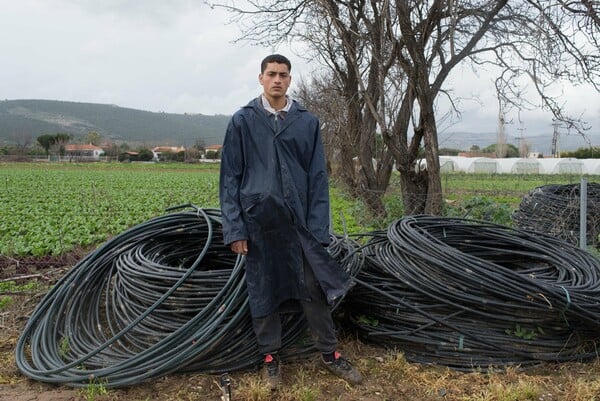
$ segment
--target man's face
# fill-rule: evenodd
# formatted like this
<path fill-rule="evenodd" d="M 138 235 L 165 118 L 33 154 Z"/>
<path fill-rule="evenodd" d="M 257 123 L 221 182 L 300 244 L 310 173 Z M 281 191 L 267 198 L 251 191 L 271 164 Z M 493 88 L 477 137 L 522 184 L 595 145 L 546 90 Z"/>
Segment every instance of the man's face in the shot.
<path fill-rule="evenodd" d="M 291 83 L 291 76 L 286 64 L 274 63 L 268 63 L 263 73 L 259 74 L 259 81 L 263 88 L 265 96 L 270 99 L 276 99 L 284 97 Z"/>

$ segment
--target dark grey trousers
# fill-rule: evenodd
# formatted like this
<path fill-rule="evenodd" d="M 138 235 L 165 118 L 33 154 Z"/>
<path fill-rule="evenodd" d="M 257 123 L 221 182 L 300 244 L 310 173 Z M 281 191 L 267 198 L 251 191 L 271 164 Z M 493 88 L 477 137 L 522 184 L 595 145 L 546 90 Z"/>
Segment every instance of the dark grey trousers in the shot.
<path fill-rule="evenodd" d="M 305 261 L 304 268 L 305 281 L 310 299 L 310 301 L 299 301 L 307 321 L 309 328 L 317 349 L 324 353 L 336 351 L 337 341 L 332 315 L 324 294 L 317 282 L 310 266 Z M 281 321 L 280 312 L 278 311 L 264 317 L 256 318 L 252 319 L 254 332 L 256 334 L 259 351 L 264 355 L 277 352 L 281 347 L 282 326 Z"/>

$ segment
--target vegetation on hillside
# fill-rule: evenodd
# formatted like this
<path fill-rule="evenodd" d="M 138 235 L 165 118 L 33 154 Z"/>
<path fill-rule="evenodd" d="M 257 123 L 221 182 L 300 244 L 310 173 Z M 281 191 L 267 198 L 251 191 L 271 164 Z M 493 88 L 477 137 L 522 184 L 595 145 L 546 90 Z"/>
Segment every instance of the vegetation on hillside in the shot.
<path fill-rule="evenodd" d="M 75 141 L 82 141 L 90 131 L 96 132 L 109 141 L 124 141 L 134 143 L 147 143 L 181 145 L 189 145 L 202 138 L 206 144 L 221 143 L 229 116 L 221 115 L 210 116 L 199 114 L 178 114 L 137 110 L 113 105 L 43 100 L 0 100 L 0 142 L 21 144 L 28 140 L 32 142 L 40 135 L 61 132 L 73 135 Z"/>

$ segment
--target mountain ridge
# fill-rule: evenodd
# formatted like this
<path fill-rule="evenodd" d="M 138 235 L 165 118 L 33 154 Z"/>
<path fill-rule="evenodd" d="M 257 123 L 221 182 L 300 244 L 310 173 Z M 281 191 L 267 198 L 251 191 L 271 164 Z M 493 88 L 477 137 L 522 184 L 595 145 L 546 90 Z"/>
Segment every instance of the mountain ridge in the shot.
<path fill-rule="evenodd" d="M 190 146 L 200 139 L 207 145 L 222 143 L 227 123 L 230 117 L 225 115 L 181 114 L 145 111 L 106 104 L 34 99 L 0 100 L 0 142 L 14 143 L 26 136 L 34 139 L 41 135 L 62 132 L 72 134 L 75 141 L 84 137 L 91 131 L 98 132 L 105 141 L 118 142 L 181 145 Z"/>
<path fill-rule="evenodd" d="M 107 104 L 35 99 L 0 100 L 0 143 L 18 144 L 28 140 L 33 143 L 39 135 L 61 132 L 73 134 L 73 142 L 82 142 L 90 131 L 98 132 L 102 137 L 104 142 L 125 142 L 132 146 L 138 145 L 153 146 L 163 145 L 174 146 L 191 146 L 200 140 L 206 145 L 221 144 L 230 116 L 226 115 L 181 114 L 161 112 L 153 112 Z M 455 132 L 443 132 L 438 135 L 440 148 L 448 148 L 467 150 L 474 144 L 482 148 L 496 142 L 496 132 Z M 562 135 L 559 139 L 559 150 L 564 151 L 572 151 L 582 147 L 593 146 L 600 146 L 600 134 L 596 133 L 585 138 L 578 135 Z M 530 151 L 539 152 L 545 155 L 551 155 L 552 132 L 547 134 L 522 138 L 528 143 Z M 506 142 L 519 147 L 520 138 L 509 137 Z"/>

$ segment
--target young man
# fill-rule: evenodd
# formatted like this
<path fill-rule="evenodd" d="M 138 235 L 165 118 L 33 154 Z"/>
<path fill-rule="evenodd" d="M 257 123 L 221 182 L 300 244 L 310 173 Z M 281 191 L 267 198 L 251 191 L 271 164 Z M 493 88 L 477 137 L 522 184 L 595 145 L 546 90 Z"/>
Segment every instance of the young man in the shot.
<path fill-rule="evenodd" d="M 281 347 L 281 332 L 280 307 L 289 301 L 300 302 L 317 348 L 322 354 L 322 361 L 330 371 L 351 383 L 359 383 L 362 379 L 360 373 L 336 351 L 337 341 L 329 306 L 346 293 L 351 286 L 351 279 L 330 256 L 326 249 L 329 242 L 329 200 L 327 172 L 318 119 L 286 94 L 291 82 L 291 63 L 285 56 L 275 54 L 267 57 L 262 61 L 258 78 L 264 92 L 234 114 L 228 125 L 221 156 L 220 195 L 224 240 L 236 254 L 246 255 L 246 279 L 251 313 L 259 350 L 265 358 L 262 373 L 263 379 L 274 389 L 280 385 L 280 366 L 278 352 Z"/>

